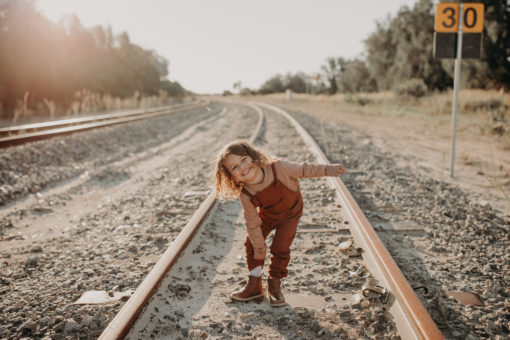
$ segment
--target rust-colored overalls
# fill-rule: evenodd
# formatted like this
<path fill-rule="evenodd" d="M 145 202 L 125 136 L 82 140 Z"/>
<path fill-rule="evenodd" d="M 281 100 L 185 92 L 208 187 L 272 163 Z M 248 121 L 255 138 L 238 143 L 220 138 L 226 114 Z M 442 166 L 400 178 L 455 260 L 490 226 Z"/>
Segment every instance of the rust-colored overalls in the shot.
<path fill-rule="evenodd" d="M 286 277 L 288 273 L 287 268 L 290 258 L 290 246 L 295 236 L 299 220 L 303 212 L 303 202 L 300 190 L 296 192 L 289 189 L 277 179 L 277 174 L 273 163 L 271 167 L 274 177 L 273 183 L 255 195 L 250 194 L 244 187 L 242 192 L 246 194 L 254 205 L 259 208 L 259 216 L 262 221 L 261 228 L 264 241 L 273 229 L 276 229 L 270 249 L 271 256 L 270 260 L 269 273 L 271 277 L 280 278 Z M 259 266 L 264 266 L 264 260 L 254 260 L 254 248 L 248 236 L 245 243 L 248 268 L 250 271 Z"/>

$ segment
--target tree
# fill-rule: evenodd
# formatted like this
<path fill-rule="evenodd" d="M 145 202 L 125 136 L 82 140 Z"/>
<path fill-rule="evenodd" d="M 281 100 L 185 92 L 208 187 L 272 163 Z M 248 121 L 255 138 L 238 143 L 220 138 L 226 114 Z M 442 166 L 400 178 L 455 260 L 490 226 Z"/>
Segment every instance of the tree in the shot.
<path fill-rule="evenodd" d="M 86 90 L 102 95 L 108 95 L 116 97 L 131 97 L 135 92 L 144 95 L 158 95 L 161 90 L 180 96 L 185 91 L 178 83 L 164 82 L 168 74 L 168 61 L 152 50 L 146 50 L 131 42 L 127 33 L 114 37 L 111 29 L 98 26 L 88 29 L 83 27 L 78 17 L 74 15 L 64 17 L 58 24 L 54 24 L 35 10 L 31 0 L 0 0 L 0 102 L 2 106 L 2 115 L 7 118 L 11 116 L 18 102 L 27 98 L 28 109 L 35 108 L 38 102 L 52 100 L 65 110 L 75 98 L 77 92 L 79 97 Z"/>
<path fill-rule="evenodd" d="M 39 91 L 49 91 L 52 87 L 44 83 L 43 79 L 49 71 L 41 66 L 51 59 L 51 52 L 47 47 L 55 30 L 51 23 L 43 17 L 34 9 L 33 1 L 25 0 L 8 0 L 0 2 L 0 100 L 3 106 L 3 114 L 8 116 L 14 110 L 17 101 L 24 97 L 27 92 L 31 94 L 28 98 L 35 98 Z"/>
<path fill-rule="evenodd" d="M 183 88 L 180 84 L 179 82 L 172 82 L 167 80 L 163 80 L 161 84 L 161 90 L 159 91 L 164 91 L 170 96 L 178 98 L 181 98 L 190 93 Z"/>
<path fill-rule="evenodd" d="M 338 91 L 338 87 L 337 80 L 345 68 L 346 62 L 345 58 L 339 57 L 337 58 L 329 57 L 321 67 L 321 70 L 325 76 L 327 80 L 328 92 L 330 94 L 334 94 Z"/>
<path fill-rule="evenodd" d="M 482 60 L 487 64 L 488 70 L 488 78 L 493 79 L 496 86 L 500 85 L 510 89 L 510 2 L 499 0 L 485 0 L 485 18 L 483 48 Z"/>
<path fill-rule="evenodd" d="M 281 75 L 277 74 L 266 81 L 261 87 L 258 92 L 261 94 L 279 93 L 284 92 L 286 88 L 284 83 L 283 78 Z"/>
<path fill-rule="evenodd" d="M 392 36 L 392 32 L 390 29 L 390 25 L 392 20 L 390 16 L 388 16 L 385 21 L 380 21 L 376 22 L 376 31 L 369 36 L 365 41 L 367 56 L 367 63 L 369 72 L 371 76 L 376 82 L 379 91 L 391 89 L 393 83 L 392 79 L 387 73 L 393 65 L 394 61 L 393 60 L 396 53 L 397 47 Z"/>
<path fill-rule="evenodd" d="M 284 85 L 285 89 L 289 89 L 296 93 L 306 93 L 307 86 L 306 83 L 306 76 L 303 72 L 299 72 L 295 74 L 288 73 L 285 78 L 284 81 Z"/>
<path fill-rule="evenodd" d="M 434 59 L 432 55 L 433 42 L 434 8 L 431 0 L 418 0 L 411 10 L 406 6 L 401 7 L 395 18 L 388 17 L 385 22 L 378 22 L 376 31 L 367 38 L 365 42 L 367 50 L 367 61 L 369 72 L 376 81 L 379 90 L 387 90 L 404 81 L 413 78 L 423 79 L 429 89 L 437 89 L 442 90 L 452 85 L 452 79 L 443 68 L 440 60 Z"/>
<path fill-rule="evenodd" d="M 368 92 L 375 91 L 377 86 L 375 80 L 371 77 L 369 72 L 364 61 L 360 59 L 353 59 L 355 60 L 346 61 L 345 63 L 344 70 L 338 78 L 337 81 L 339 88 L 339 92 L 357 93 L 358 92 Z"/>
<path fill-rule="evenodd" d="M 242 82 L 240 81 L 238 81 L 233 84 L 233 89 L 239 92 L 241 91 L 242 87 Z"/>

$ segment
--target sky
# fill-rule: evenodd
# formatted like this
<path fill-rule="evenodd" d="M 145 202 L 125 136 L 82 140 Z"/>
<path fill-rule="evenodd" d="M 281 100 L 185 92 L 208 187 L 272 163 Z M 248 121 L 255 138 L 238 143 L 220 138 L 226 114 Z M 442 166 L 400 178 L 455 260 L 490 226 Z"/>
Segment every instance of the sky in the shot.
<path fill-rule="evenodd" d="M 394 16 L 402 5 L 412 6 L 417 0 L 350 1 L 336 0 L 164 0 L 36 0 L 35 7 L 46 17 L 56 23 L 65 15 L 76 13 L 85 29 L 96 25 L 111 26 L 115 35 L 126 31 L 132 42 L 146 49 L 154 50 L 169 61 L 169 80 L 178 82 L 185 88 L 196 93 L 222 93 L 225 89 L 234 92 L 233 83 L 241 81 L 242 87 L 257 89 L 273 75 L 301 72 L 308 74 L 317 74 L 328 57 L 354 58 L 362 56 L 364 49 L 364 40 L 376 29 L 376 20 L 383 21 L 390 15 Z"/>

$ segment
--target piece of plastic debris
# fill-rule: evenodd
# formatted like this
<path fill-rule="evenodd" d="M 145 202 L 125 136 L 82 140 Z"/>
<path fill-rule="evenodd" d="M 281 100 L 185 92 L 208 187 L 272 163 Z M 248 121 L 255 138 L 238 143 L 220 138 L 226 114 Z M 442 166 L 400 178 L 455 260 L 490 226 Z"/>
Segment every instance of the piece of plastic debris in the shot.
<path fill-rule="evenodd" d="M 133 291 L 119 292 L 115 292 L 99 291 L 93 290 L 84 292 L 80 298 L 72 304 L 104 304 L 113 303 L 120 300 L 125 301 L 133 294 Z"/>
<path fill-rule="evenodd" d="M 356 276 L 360 277 L 365 272 L 365 268 L 363 266 L 359 266 L 361 267 L 358 267 L 356 271 L 349 271 L 350 275 L 352 276 Z"/>
<path fill-rule="evenodd" d="M 349 241 L 345 241 L 339 244 L 338 249 L 341 251 L 345 251 L 351 248 L 352 244 L 353 244 L 352 240 L 347 240 Z"/>
<path fill-rule="evenodd" d="M 463 304 L 468 305 L 485 306 L 485 305 L 477 294 L 471 292 L 455 291 L 448 291 L 445 293 L 449 296 L 453 297 Z"/>

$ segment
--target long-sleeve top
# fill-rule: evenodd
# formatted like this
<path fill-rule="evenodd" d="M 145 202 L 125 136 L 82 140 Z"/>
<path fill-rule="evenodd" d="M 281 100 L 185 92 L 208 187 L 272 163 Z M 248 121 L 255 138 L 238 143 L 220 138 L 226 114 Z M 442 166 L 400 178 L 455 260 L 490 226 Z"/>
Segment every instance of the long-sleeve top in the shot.
<path fill-rule="evenodd" d="M 318 164 L 312 164 L 305 162 L 299 164 L 286 160 L 281 159 L 275 162 L 275 166 L 278 180 L 289 189 L 296 192 L 300 189 L 299 178 L 308 178 L 328 176 L 335 176 L 338 172 L 341 165 L 335 164 L 330 165 Z M 248 195 L 240 193 L 240 201 L 244 211 L 244 216 L 248 235 L 252 244 L 255 249 L 260 249 L 265 248 L 265 244 L 260 227 L 262 221 L 258 214 L 258 209 L 251 201 Z M 265 177 L 261 183 L 253 185 L 245 184 L 245 188 L 250 194 L 255 195 L 269 186 L 274 181 L 274 176 L 271 169 L 271 165 L 267 165 L 263 167 Z"/>

